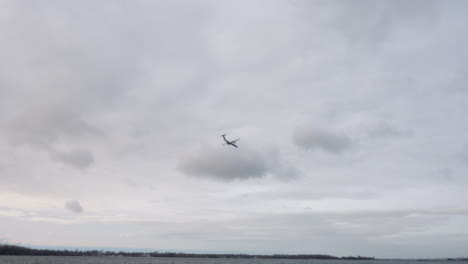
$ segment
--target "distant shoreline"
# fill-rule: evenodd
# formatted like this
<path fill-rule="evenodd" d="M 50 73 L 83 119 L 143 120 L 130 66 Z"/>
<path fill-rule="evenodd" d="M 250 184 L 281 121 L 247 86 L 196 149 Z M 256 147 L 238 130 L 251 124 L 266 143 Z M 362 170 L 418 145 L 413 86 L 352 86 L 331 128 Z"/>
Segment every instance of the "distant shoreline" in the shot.
<path fill-rule="evenodd" d="M 170 252 L 126 252 L 122 251 L 114 252 L 116 251 L 80 250 L 64 250 L 42 249 L 35 249 L 21 246 L 5 244 L 0 244 L 0 255 L 32 256 L 82 256 L 105 257 L 109 256 L 136 257 L 161 257 L 172 258 L 170 257 L 179 258 L 218 258 L 241 259 L 326 259 L 359 260 L 374 260 L 374 257 L 354 256 L 349 256 L 339 257 L 321 254 L 274 254 L 270 255 L 244 254 L 210 254 Z"/>

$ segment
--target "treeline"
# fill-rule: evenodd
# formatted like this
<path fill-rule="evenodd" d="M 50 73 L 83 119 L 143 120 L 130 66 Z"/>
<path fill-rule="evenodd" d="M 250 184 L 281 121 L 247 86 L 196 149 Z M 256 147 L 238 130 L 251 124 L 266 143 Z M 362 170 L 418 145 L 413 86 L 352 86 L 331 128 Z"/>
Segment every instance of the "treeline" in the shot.
<path fill-rule="evenodd" d="M 121 251 L 117 252 L 111 251 L 85 250 L 87 251 L 77 250 L 63 250 L 41 249 L 34 249 L 21 246 L 4 244 L 0 244 L 0 255 L 16 255 L 39 256 L 112 256 L 135 257 L 161 257 L 198 258 L 241 258 L 250 259 L 254 258 L 263 259 L 335 259 L 358 260 L 371 260 L 375 257 L 352 256 L 346 257 L 337 257 L 329 255 L 311 254 L 290 255 L 286 254 L 264 255 L 234 254 L 203 254 L 185 253 L 163 252 L 148 252 L 144 253 L 138 252 L 125 252 Z"/>

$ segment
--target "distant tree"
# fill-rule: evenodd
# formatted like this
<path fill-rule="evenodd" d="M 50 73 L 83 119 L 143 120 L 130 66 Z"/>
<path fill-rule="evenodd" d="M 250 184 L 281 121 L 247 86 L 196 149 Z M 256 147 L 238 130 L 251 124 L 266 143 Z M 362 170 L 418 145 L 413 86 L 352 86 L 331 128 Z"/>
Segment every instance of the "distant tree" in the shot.
<path fill-rule="evenodd" d="M 339 258 L 339 257 L 329 255 L 313 254 L 285 255 L 286 254 L 263 255 L 233 254 L 205 254 L 183 253 L 167 252 L 161 253 L 156 251 L 148 253 L 130 252 L 118 251 L 120 252 L 91 250 L 86 251 L 76 250 L 73 251 L 69 250 L 34 249 L 21 246 L 4 244 L 0 244 L 0 255 L 23 255 L 46 256 L 116 256 L 116 255 L 128 257 L 143 257 L 147 256 L 156 257 L 172 257 L 195 258 L 239 258 L 250 259 L 254 258 L 263 259 L 338 259 L 361 260 L 370 260 L 375 258 L 373 257 L 353 256 L 343 257 Z M 468 260 L 467 258 L 460 260 Z"/>

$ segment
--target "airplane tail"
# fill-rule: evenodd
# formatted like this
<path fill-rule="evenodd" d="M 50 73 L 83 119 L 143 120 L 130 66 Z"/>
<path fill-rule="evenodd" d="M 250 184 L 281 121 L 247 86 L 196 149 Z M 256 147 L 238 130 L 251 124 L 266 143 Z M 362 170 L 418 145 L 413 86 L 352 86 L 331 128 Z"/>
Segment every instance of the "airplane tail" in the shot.
<path fill-rule="evenodd" d="M 224 134 L 219 137 L 223 137 L 227 135 L 228 134 Z"/>

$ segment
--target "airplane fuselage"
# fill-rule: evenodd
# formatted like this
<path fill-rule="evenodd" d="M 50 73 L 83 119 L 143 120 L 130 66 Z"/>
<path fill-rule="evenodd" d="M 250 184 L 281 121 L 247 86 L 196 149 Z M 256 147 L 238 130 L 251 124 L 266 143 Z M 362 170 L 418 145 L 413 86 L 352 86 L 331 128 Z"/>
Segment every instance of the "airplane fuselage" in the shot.
<path fill-rule="evenodd" d="M 230 141 L 225 138 L 225 135 L 222 135 L 223 138 L 225 142 L 225 145 L 230 145 L 237 148 L 239 147 L 234 143 L 240 139 L 233 140 L 235 141 Z"/>

